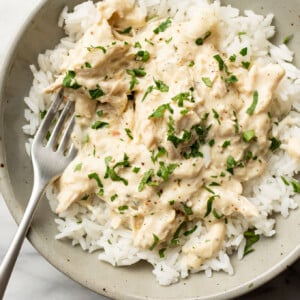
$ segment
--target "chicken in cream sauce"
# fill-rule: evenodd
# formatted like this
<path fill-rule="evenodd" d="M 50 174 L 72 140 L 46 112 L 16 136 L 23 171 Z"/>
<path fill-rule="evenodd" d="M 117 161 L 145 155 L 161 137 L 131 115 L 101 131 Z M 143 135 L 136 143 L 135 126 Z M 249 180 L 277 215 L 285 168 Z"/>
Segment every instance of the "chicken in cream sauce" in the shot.
<path fill-rule="evenodd" d="M 257 62 L 245 62 L 241 65 L 236 63 L 236 56 L 246 56 L 247 48 L 242 49 L 235 55 L 227 57 L 219 51 L 218 18 L 208 9 L 205 18 L 193 18 L 188 21 L 176 22 L 171 18 L 146 20 L 145 14 L 129 1 L 113 0 L 99 4 L 100 17 L 97 23 L 91 26 L 70 52 L 68 58 L 61 67 L 61 75 L 47 91 L 51 92 L 64 85 L 66 96 L 74 98 L 77 119 L 73 139 L 79 151 L 77 156 L 57 182 L 58 200 L 57 213 L 63 212 L 74 202 L 86 205 L 95 194 L 109 206 L 112 227 L 124 226 L 132 230 L 134 245 L 139 248 L 157 250 L 159 245 L 178 246 L 178 236 L 184 232 L 187 236 L 195 230 L 197 222 L 201 221 L 207 229 L 202 238 L 194 243 L 186 243 L 182 248 L 189 269 L 196 269 L 207 259 L 215 256 L 222 247 L 226 231 L 226 219 L 237 213 L 248 219 L 259 215 L 256 207 L 243 196 L 243 183 L 264 174 L 266 166 L 266 156 L 272 143 L 270 136 L 272 125 L 270 114 L 274 105 L 274 91 L 284 75 L 283 69 L 277 64 L 261 65 Z"/>

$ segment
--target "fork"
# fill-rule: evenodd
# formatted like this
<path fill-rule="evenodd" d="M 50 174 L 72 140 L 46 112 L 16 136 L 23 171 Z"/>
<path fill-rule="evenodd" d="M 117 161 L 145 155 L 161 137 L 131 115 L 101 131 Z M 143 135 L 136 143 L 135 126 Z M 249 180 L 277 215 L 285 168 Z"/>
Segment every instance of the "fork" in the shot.
<path fill-rule="evenodd" d="M 8 282 L 16 261 L 24 240 L 28 232 L 35 212 L 39 202 L 43 195 L 47 186 L 57 178 L 76 155 L 77 151 L 73 143 L 69 147 L 70 141 L 70 137 L 74 126 L 75 120 L 74 113 L 68 123 L 66 120 L 74 106 L 73 101 L 68 101 L 61 113 L 47 142 L 44 142 L 55 117 L 63 100 L 63 89 L 61 89 L 58 94 L 55 101 L 53 102 L 41 124 L 34 138 L 31 149 L 31 153 L 34 175 L 34 182 L 31 196 L 17 231 L 3 260 L 0 267 L 0 299 L 3 298 Z M 67 124 L 64 129 L 64 124 Z"/>

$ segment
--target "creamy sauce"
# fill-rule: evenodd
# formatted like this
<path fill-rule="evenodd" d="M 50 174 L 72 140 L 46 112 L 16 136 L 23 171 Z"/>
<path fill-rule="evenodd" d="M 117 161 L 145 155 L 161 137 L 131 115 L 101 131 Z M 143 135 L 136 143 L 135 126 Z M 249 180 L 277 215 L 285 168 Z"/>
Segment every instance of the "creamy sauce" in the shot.
<path fill-rule="evenodd" d="M 204 260 L 215 256 L 222 247 L 226 229 L 226 218 L 238 213 L 248 219 L 258 214 L 257 208 L 243 196 L 243 183 L 264 174 L 266 166 L 265 158 L 270 146 L 269 136 L 272 124 L 269 114 L 274 96 L 273 92 L 284 75 L 284 71 L 280 66 L 272 64 L 264 66 L 252 61 L 249 66 L 240 66 L 218 51 L 219 36 L 217 18 L 209 10 L 205 19 L 193 19 L 179 24 L 171 19 L 146 21 L 144 14 L 135 6 L 131 6 L 127 1 L 115 0 L 99 4 L 100 20 L 88 30 L 70 53 L 61 70 L 62 76 L 49 88 L 49 92 L 63 85 L 67 86 L 64 93 L 75 98 L 76 106 L 77 124 L 73 137 L 80 153 L 67 168 L 57 183 L 59 203 L 57 213 L 64 211 L 75 201 L 85 206 L 96 193 L 109 207 L 112 226 L 116 228 L 122 225 L 133 230 L 134 245 L 141 248 L 159 249 L 159 245 L 169 245 L 181 226 L 186 230 L 191 229 L 191 225 L 201 220 L 207 229 L 203 238 L 194 243 L 188 243 L 182 247 L 189 269 L 198 268 Z"/>

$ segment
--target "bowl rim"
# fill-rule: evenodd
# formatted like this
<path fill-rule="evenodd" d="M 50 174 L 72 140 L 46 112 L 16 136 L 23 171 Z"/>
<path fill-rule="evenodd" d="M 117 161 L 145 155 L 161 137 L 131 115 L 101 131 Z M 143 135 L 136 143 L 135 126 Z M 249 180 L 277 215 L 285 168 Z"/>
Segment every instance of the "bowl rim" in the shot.
<path fill-rule="evenodd" d="M 189 298 L 191 300 L 212 299 L 225 299 L 238 297 L 256 289 L 277 276 L 296 261 L 300 258 L 300 244 L 295 248 L 289 254 L 277 262 L 273 267 L 252 279 L 251 282 L 248 281 L 229 290 L 212 295 Z M 9 70 L 16 52 L 19 41 L 28 28 L 31 22 L 47 4 L 48 0 L 40 0 L 20 24 L 20 28 L 16 32 L 14 38 L 10 40 L 6 47 L 6 52 L 3 59 L 4 63 L 0 68 L 0 113 L 3 108 L 4 94 L 6 81 L 5 76 Z M 88 282 L 81 280 L 80 282 L 80 277 L 65 271 L 61 266 L 57 265 L 52 256 L 47 252 L 46 248 L 42 248 L 38 238 L 34 232 L 30 232 L 28 239 L 31 244 L 39 254 L 43 257 L 54 267 L 59 271 L 83 287 L 90 289 L 90 290 L 106 297 L 110 297 L 114 299 L 137 299 L 141 300 L 152 299 L 157 299 L 159 298 L 154 298 L 130 295 L 130 294 L 125 295 L 119 291 L 109 289 L 105 292 L 101 286 L 96 287 Z M 0 190 L 7 207 L 8 207 L 10 213 L 17 224 L 19 224 L 21 217 L 16 210 L 13 204 L 16 200 L 13 194 L 13 190 L 9 175 L 6 167 L 1 167 L 0 170 Z M 4 164 L 6 166 L 6 154 L 3 139 L 3 113 L 0 120 L 0 159 Z M 86 0 L 80 0 L 83 2 Z"/>

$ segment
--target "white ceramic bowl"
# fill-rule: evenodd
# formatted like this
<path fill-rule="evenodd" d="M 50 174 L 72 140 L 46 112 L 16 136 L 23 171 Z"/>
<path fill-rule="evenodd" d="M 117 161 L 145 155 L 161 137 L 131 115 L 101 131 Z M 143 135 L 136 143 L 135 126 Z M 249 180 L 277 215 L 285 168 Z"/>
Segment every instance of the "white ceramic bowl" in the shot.
<path fill-rule="evenodd" d="M 211 278 L 207 278 L 202 274 L 193 275 L 187 279 L 168 287 L 162 287 L 157 284 L 151 272 L 151 268 L 147 264 L 139 263 L 131 267 L 115 268 L 105 263 L 98 261 L 95 254 L 90 255 L 85 253 L 78 247 L 73 248 L 69 242 L 55 241 L 54 237 L 56 230 L 53 214 L 50 210 L 47 201 L 42 201 L 35 218 L 29 236 L 30 240 L 39 252 L 53 265 L 79 283 L 99 293 L 113 298 L 124 299 L 226 299 L 240 295 L 249 291 L 271 279 L 300 257 L 300 225 L 299 210 L 292 212 L 288 219 L 279 218 L 276 226 L 277 234 L 274 238 L 262 240 L 255 246 L 257 250 L 240 262 L 233 256 L 234 276 L 229 276 L 223 273 L 216 274 Z M 8 58 L 3 72 L 0 76 L 1 99 L 0 116 L 1 120 L 0 137 L 0 162 L 5 163 L 0 168 L 0 187 L 9 208 L 16 221 L 19 222 L 31 192 L 32 182 L 32 169 L 30 160 L 25 152 L 24 145 L 26 139 L 21 128 L 25 121 L 23 117 L 24 106 L 23 99 L 28 92 L 33 79 L 28 65 L 36 62 L 37 54 L 48 48 L 53 48 L 58 42 L 63 33 L 57 26 L 57 19 L 62 9 L 66 4 L 71 7 L 81 2 L 80 0 L 67 0 L 53 1 L 49 0 L 44 2 L 30 17 L 17 38 Z M 275 24 L 278 30 L 277 40 L 281 40 L 285 36 L 291 33 L 295 35 L 290 45 L 294 51 L 300 48 L 300 0 L 294 0 L 281 1 L 275 0 L 253 0 L 249 1 L 229 0 L 222 2 L 243 9 L 251 9 L 259 13 L 265 14 L 271 12 L 275 14 Z M 296 55 L 296 65 L 300 60 L 300 56 Z"/>

